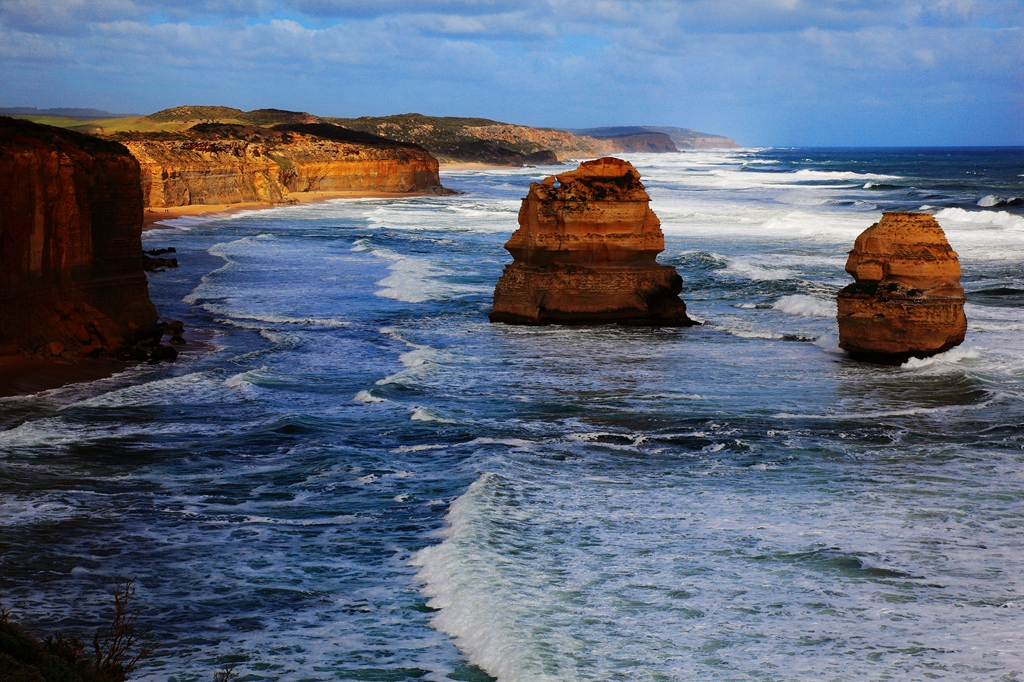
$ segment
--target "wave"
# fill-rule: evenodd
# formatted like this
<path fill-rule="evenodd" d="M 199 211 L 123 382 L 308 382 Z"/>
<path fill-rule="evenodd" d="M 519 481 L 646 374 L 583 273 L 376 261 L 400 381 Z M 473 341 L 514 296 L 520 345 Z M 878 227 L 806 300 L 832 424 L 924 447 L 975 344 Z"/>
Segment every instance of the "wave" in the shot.
<path fill-rule="evenodd" d="M 956 364 L 964 360 L 971 360 L 981 358 L 981 353 L 974 349 L 968 348 L 956 347 L 948 351 L 925 358 L 911 358 L 901 365 L 901 369 L 918 369 L 933 366 L 937 364 L 946 365 L 951 365 Z"/>
<path fill-rule="evenodd" d="M 408 303 L 419 303 L 457 298 L 468 295 L 489 292 L 490 288 L 457 284 L 447 281 L 452 273 L 437 262 L 426 258 L 401 255 L 389 249 L 373 246 L 369 239 L 360 239 L 355 242 L 351 250 L 357 252 L 367 252 L 376 257 L 389 261 L 388 269 L 391 274 L 375 283 L 381 288 L 374 293 L 378 296 Z"/>
<path fill-rule="evenodd" d="M 1024 217 L 1004 211 L 970 211 L 960 208 L 946 208 L 934 213 L 935 217 L 941 224 L 945 222 L 951 224 L 953 228 L 966 225 L 975 226 L 1000 227 L 1015 230 L 1024 231 Z"/>
<path fill-rule="evenodd" d="M 273 324 L 338 328 L 351 326 L 351 322 L 334 318 L 296 317 L 268 314 L 252 314 L 237 312 L 226 312 L 219 308 L 215 311 L 209 311 L 231 318 Z"/>
<path fill-rule="evenodd" d="M 522 603 L 511 604 L 502 598 L 505 586 L 511 584 L 503 569 L 509 568 L 494 543 L 488 517 L 494 503 L 494 488 L 501 485 L 501 478 L 488 472 L 472 483 L 466 492 L 450 505 L 441 543 L 418 551 L 410 559 L 410 565 L 419 568 L 416 576 L 423 584 L 422 592 L 428 599 L 428 606 L 439 610 L 430 622 L 434 628 L 452 637 L 471 662 L 502 682 L 561 682 L 563 678 L 547 675 L 541 658 L 530 644 L 530 635 L 519 631 L 520 616 L 517 612 L 528 608 Z M 502 514 L 511 524 L 517 514 L 513 509 Z"/>
<path fill-rule="evenodd" d="M 795 274 L 788 269 L 780 268 L 771 268 L 755 264 L 752 259 L 736 257 L 726 259 L 726 267 L 718 272 L 736 277 L 762 281 L 783 280 L 792 278 Z"/>
<path fill-rule="evenodd" d="M 453 424 L 458 423 L 453 420 L 444 417 L 435 410 L 424 407 L 414 407 L 411 411 L 410 419 L 413 421 L 434 422 L 449 424 Z"/>
<path fill-rule="evenodd" d="M 772 307 L 782 312 L 793 315 L 806 317 L 835 318 L 837 311 L 836 302 L 832 300 L 825 300 L 811 295 L 790 295 L 779 299 Z"/>
<path fill-rule="evenodd" d="M 993 195 L 988 195 L 978 200 L 977 206 L 986 208 L 1002 206 L 1017 206 L 1023 204 L 1024 200 L 1016 197 L 1012 197 L 1005 199 L 1000 198 Z"/>

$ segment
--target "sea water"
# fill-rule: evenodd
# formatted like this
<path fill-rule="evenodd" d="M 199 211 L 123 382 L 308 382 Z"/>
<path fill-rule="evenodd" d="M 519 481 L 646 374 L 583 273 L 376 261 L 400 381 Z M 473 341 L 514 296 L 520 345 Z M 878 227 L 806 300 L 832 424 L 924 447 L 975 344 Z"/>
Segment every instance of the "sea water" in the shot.
<path fill-rule="evenodd" d="M 204 680 L 230 662 L 249 680 L 990 680 L 1024 677 L 1024 219 L 1022 150 L 848 150 L 766 149 L 627 156 L 641 172 L 667 239 L 660 261 L 679 269 L 690 314 L 704 325 L 685 329 L 522 327 L 488 324 L 493 286 L 510 258 L 504 248 L 529 183 L 568 166 L 442 173 L 457 196 L 333 201 L 231 215 L 168 220 L 144 236 L 147 248 L 175 246 L 181 268 L 150 275 L 151 294 L 164 317 L 184 320 L 189 344 L 175 365 L 138 366 L 103 381 L 0 401 L 0 598 L 15 619 L 43 634 L 58 628 L 87 637 L 110 617 L 114 577 L 138 577 L 137 608 L 161 646 L 134 680 Z M 969 325 L 965 344 L 938 356 L 891 367 L 853 362 L 837 348 L 834 295 L 852 279 L 842 269 L 855 237 L 889 209 L 934 213 L 961 259 Z"/>

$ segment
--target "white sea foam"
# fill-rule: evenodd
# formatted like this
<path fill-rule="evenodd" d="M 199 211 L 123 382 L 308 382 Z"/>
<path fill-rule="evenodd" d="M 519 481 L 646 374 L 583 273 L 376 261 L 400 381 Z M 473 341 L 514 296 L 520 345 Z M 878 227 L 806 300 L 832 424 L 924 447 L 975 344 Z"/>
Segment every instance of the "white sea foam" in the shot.
<path fill-rule="evenodd" d="M 756 264 L 749 258 L 736 257 L 728 259 L 726 268 L 718 272 L 728 275 L 741 277 L 754 280 L 782 280 L 792 278 L 794 273 L 788 269 L 780 268 L 771 268 Z"/>
<path fill-rule="evenodd" d="M 504 590 L 500 587 L 509 584 L 500 557 L 494 550 L 488 551 L 488 530 L 485 510 L 489 505 L 490 487 L 499 480 L 492 474 L 484 474 L 460 497 L 453 502 L 446 517 L 446 528 L 442 531 L 443 543 L 416 552 L 410 560 L 410 565 L 418 567 L 417 578 L 425 583 L 422 591 L 431 607 L 440 610 L 430 621 L 434 627 L 452 637 L 472 662 L 502 682 L 563 682 L 568 678 L 548 675 L 541 658 L 531 644 L 531 635 L 524 637 L 518 613 L 526 604 L 510 604 L 503 599 Z M 508 521 L 513 522 L 515 513 L 509 509 Z"/>
<path fill-rule="evenodd" d="M 939 365 L 953 365 L 961 362 L 965 360 L 974 360 L 980 358 L 981 354 L 978 350 L 971 348 L 965 348 L 958 346 L 939 354 L 925 358 L 911 358 L 900 366 L 904 369 L 917 369 Z"/>
<path fill-rule="evenodd" d="M 819 297 L 807 295 L 792 295 L 783 297 L 774 303 L 773 308 L 782 312 L 792 315 L 808 317 L 835 318 L 837 310 L 835 301 L 823 299 Z"/>
<path fill-rule="evenodd" d="M 414 407 L 411 411 L 410 419 L 414 421 L 433 422 L 453 424 L 456 421 L 444 417 L 434 409 L 423 407 Z"/>
<path fill-rule="evenodd" d="M 386 401 L 386 399 L 372 394 L 372 391 L 362 390 L 354 394 L 353 401 L 368 404 L 377 403 Z"/>
<path fill-rule="evenodd" d="M 220 313 L 239 320 L 249 320 L 271 324 L 313 326 L 332 328 L 338 328 L 351 326 L 351 322 L 334 318 L 298 317 L 293 317 L 282 315 L 247 313 L 233 311 L 226 313 Z"/>
<path fill-rule="evenodd" d="M 474 439 L 463 444 L 463 446 L 471 446 L 497 444 L 520 448 L 527 448 L 538 444 L 534 441 L 512 438 L 494 438 L 484 437 Z"/>
<path fill-rule="evenodd" d="M 1004 211 L 970 211 L 960 208 L 945 208 L 935 213 L 935 217 L 946 230 L 947 223 L 951 229 L 963 228 L 969 226 L 994 227 L 1007 228 L 1016 232 L 1024 232 L 1024 217 Z"/>
<path fill-rule="evenodd" d="M 391 450 L 392 453 L 397 454 L 411 453 L 435 450 L 447 449 L 451 446 L 444 444 L 421 444 L 423 445 L 407 446 L 401 446 Z"/>
<path fill-rule="evenodd" d="M 268 370 L 267 366 L 265 365 L 256 370 L 252 370 L 233 375 L 224 381 L 224 386 L 231 388 L 252 387 L 253 381 L 259 377 L 259 372 L 264 372 Z"/>

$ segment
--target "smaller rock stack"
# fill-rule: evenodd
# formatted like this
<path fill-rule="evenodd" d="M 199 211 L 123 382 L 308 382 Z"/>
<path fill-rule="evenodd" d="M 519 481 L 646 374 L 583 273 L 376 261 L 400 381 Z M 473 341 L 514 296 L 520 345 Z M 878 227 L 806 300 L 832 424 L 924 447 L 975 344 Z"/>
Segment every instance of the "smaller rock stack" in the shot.
<path fill-rule="evenodd" d="M 656 257 L 665 247 L 659 220 L 649 206 L 649 197 L 640 181 L 640 174 L 630 163 L 610 157 L 584 162 L 577 170 L 532 183 L 519 213 L 519 228 L 504 246 L 514 258 L 496 285 L 490 321 L 517 324 L 589 324 L 612 323 L 659 326 L 687 326 L 695 324 L 686 314 L 686 305 L 678 296 L 682 289 L 682 280 L 673 267 L 657 264 Z"/>
<path fill-rule="evenodd" d="M 927 357 L 947 350 L 961 343 L 965 336 L 964 291 L 960 283 L 961 270 L 957 255 L 951 248 L 940 225 L 930 215 L 906 213 L 886 213 L 881 220 L 858 236 L 845 268 L 856 280 L 837 295 L 840 347 L 856 358 L 888 363 L 900 363 L 911 357 Z"/>

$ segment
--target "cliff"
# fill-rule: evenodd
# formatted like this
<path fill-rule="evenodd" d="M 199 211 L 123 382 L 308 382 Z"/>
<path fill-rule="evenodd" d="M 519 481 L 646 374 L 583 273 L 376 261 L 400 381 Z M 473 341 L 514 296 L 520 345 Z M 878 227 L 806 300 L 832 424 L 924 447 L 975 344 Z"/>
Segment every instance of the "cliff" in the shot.
<path fill-rule="evenodd" d="M 141 234 L 143 211 L 139 164 L 122 145 L 58 128 L 0 117 L 0 334 L 0 356 L 21 353 L 66 357 L 118 351 L 138 338 L 155 334 L 157 318 L 142 266 Z"/>
<path fill-rule="evenodd" d="M 683 282 L 673 267 L 658 265 L 655 257 L 665 248 L 659 220 L 649 206 L 649 198 L 640 180 L 640 175 L 631 164 L 611 157 L 582 163 L 577 170 L 532 183 L 519 213 L 519 227 L 505 246 L 514 259 L 496 284 L 491 321 L 519 324 L 589 324 L 614 322 L 639 325 L 684 326 L 696 324 L 686 316 L 686 305 L 678 298 Z"/>
<path fill-rule="evenodd" d="M 616 153 L 639 152 L 676 152 L 679 146 L 672 132 L 686 129 L 625 128 L 617 129 L 593 129 L 593 135 L 572 131 L 516 125 L 478 118 L 432 117 L 419 114 L 406 114 L 385 117 L 339 118 L 326 119 L 345 127 L 419 145 L 427 149 L 443 162 L 475 162 L 514 166 L 533 164 L 563 162 L 574 159 L 599 157 Z M 727 138 L 707 136 L 724 142 L 720 146 L 739 146 Z M 686 131 L 698 136 L 705 134 Z"/>
<path fill-rule="evenodd" d="M 197 124 L 186 130 L 175 132 L 128 132 L 115 135 L 141 164 L 144 202 L 149 207 L 167 207 L 200 204 L 230 204 L 244 202 L 288 203 L 291 193 L 317 191 L 426 192 L 445 193 L 439 181 L 437 160 L 422 148 L 325 123 L 286 123 L 267 128 L 248 124 Z"/>
<path fill-rule="evenodd" d="M 840 346 L 855 357 L 882 362 L 902 362 L 911 357 L 925 357 L 945 351 L 961 343 L 965 336 L 964 291 L 959 282 L 961 270 L 957 254 L 951 249 L 941 228 L 931 215 L 886 212 L 881 220 L 863 232 L 857 239 L 845 268 L 856 280 L 837 295 Z"/>

